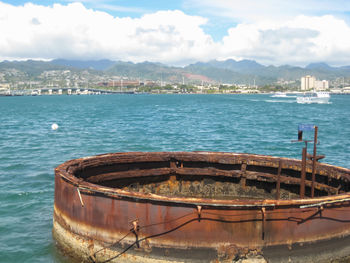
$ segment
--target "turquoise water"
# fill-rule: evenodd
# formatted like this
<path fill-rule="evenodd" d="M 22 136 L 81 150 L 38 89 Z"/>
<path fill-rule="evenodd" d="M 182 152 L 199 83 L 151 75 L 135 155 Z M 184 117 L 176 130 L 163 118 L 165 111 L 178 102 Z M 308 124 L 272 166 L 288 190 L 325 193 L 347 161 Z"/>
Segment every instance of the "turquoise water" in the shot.
<path fill-rule="evenodd" d="M 54 167 L 67 160 L 80 157 L 110 152 L 141 151 L 220 151 L 254 153 L 296 158 L 300 158 L 302 144 L 290 142 L 297 137 L 297 124 L 302 123 L 311 123 L 319 126 L 319 140 L 318 153 L 327 155 L 323 162 L 350 168 L 349 154 L 350 138 L 350 96 L 332 96 L 330 104 L 315 104 L 307 105 L 295 103 L 295 98 L 287 99 L 271 98 L 266 95 L 101 95 L 99 96 L 49 96 L 27 97 L 0 97 L 0 262 L 63 262 L 67 261 L 56 251 L 51 235 L 54 187 Z M 50 130 L 53 123 L 60 125 L 58 130 Z M 307 135 L 312 139 L 312 133 Z"/>

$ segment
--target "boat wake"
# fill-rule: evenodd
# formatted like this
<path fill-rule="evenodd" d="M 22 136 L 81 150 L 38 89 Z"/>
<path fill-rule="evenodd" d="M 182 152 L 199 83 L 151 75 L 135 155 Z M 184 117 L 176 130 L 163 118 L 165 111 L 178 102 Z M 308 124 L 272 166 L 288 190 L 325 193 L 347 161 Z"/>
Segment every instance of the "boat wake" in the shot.
<path fill-rule="evenodd" d="M 272 103 L 293 103 L 296 101 L 294 100 L 265 100 L 265 102 Z"/>
<path fill-rule="evenodd" d="M 332 104 L 332 102 L 328 102 L 330 101 L 326 102 L 302 102 L 294 101 L 298 104 Z"/>

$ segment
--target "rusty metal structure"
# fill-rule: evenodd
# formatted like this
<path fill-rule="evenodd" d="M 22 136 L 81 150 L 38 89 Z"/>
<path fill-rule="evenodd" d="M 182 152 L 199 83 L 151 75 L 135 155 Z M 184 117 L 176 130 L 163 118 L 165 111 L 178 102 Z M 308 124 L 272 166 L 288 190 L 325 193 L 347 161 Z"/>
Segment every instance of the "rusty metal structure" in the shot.
<path fill-rule="evenodd" d="M 336 258 L 345 258 L 350 255 L 350 170 L 310 160 L 300 160 L 252 154 L 209 152 L 132 152 L 107 154 L 68 161 L 55 168 L 55 192 L 53 230 L 53 236 L 61 248 L 66 252 L 82 261 L 91 262 L 229 262 L 253 256 L 258 256 L 267 262 L 329 262 Z"/>

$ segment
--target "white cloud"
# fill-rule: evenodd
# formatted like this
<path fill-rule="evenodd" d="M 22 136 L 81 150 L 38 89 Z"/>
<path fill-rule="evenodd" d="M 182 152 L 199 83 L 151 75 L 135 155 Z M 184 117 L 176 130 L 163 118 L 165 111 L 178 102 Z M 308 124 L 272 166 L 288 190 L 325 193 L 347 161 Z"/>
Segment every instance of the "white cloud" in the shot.
<path fill-rule="evenodd" d="M 198 60 L 210 53 L 215 46 L 210 36 L 204 33 L 201 27 L 207 20 L 201 17 L 187 15 L 180 11 L 162 11 L 145 15 L 140 18 L 122 18 L 114 17 L 106 13 L 85 8 L 82 3 L 74 3 L 66 5 L 55 4 L 49 7 L 30 4 L 18 7 L 0 2 L 0 27 L 1 31 L 0 46 L 0 58 L 10 57 L 45 58 L 69 58 L 90 59 L 107 58 L 117 60 L 129 60 L 137 62 L 146 60 L 157 61 L 174 64 L 180 64 L 184 61 L 191 61 Z"/>
<path fill-rule="evenodd" d="M 329 15 L 320 17 L 313 17 L 299 16 L 283 23 L 262 23 L 240 24 L 235 27 L 229 29 L 228 35 L 223 38 L 223 55 L 222 60 L 226 57 L 239 58 L 250 58 L 266 64 L 285 64 L 304 65 L 313 62 L 324 61 L 334 65 L 342 65 L 347 64 L 350 59 L 350 27 L 342 20 Z"/>
<path fill-rule="evenodd" d="M 115 17 L 105 12 L 88 9 L 81 3 L 72 3 L 65 5 L 55 4 L 51 6 L 41 6 L 29 3 L 22 6 L 15 6 L 0 2 L 0 59 L 30 58 L 39 59 L 65 58 L 72 59 L 100 59 L 104 58 L 137 62 L 146 61 L 155 61 L 175 65 L 183 65 L 199 61 L 206 61 L 217 58 L 222 59 L 232 58 L 237 59 L 254 59 L 261 63 L 278 65 L 283 64 L 305 65 L 311 62 L 323 61 L 335 65 L 349 64 L 350 58 L 350 27 L 345 21 L 332 15 L 314 16 L 301 15 L 280 20 L 265 19 L 239 23 L 231 27 L 221 41 L 214 42 L 211 36 L 205 33 L 201 27 L 207 23 L 207 18 L 196 16 L 187 15 L 181 11 L 160 11 L 145 15 L 139 18 Z"/>

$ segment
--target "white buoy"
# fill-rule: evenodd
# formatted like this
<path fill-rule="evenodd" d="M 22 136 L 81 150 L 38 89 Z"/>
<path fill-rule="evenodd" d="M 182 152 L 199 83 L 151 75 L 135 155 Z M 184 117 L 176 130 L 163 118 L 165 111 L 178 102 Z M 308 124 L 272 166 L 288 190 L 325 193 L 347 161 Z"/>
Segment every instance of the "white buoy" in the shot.
<path fill-rule="evenodd" d="M 57 130 L 59 126 L 55 123 L 54 122 L 51 126 L 52 130 Z"/>

